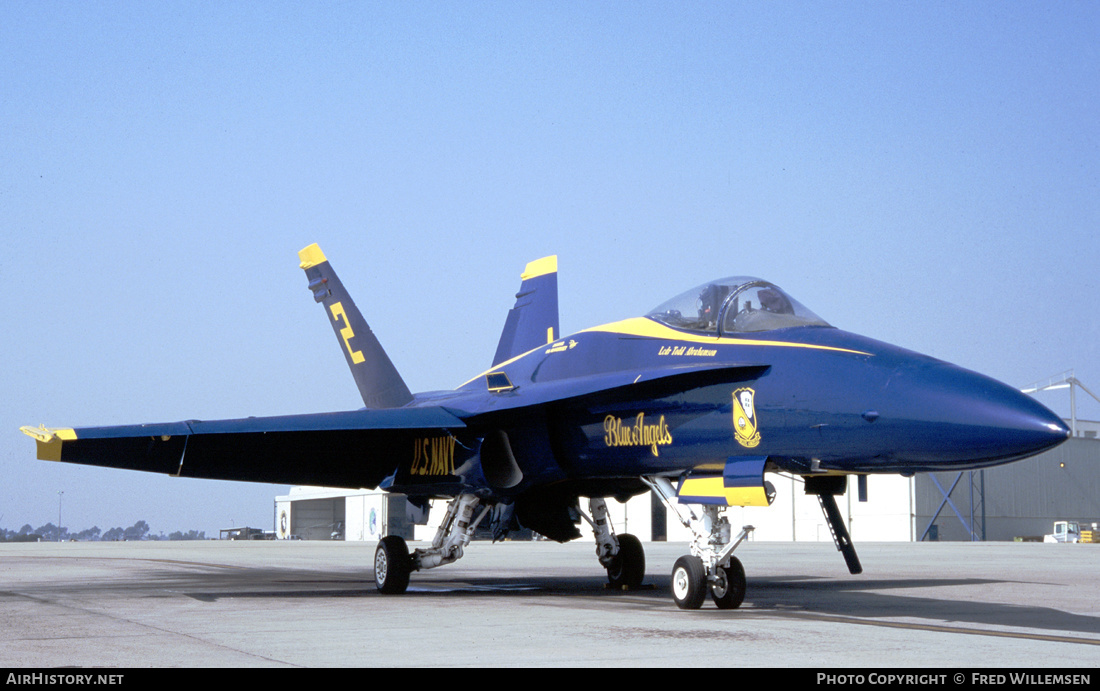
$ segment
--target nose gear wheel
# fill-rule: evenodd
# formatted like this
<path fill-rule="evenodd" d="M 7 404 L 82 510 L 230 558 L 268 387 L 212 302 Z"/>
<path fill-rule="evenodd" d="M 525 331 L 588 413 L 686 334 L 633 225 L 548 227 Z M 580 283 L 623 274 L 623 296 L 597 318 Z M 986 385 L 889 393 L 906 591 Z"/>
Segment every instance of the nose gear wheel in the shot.
<path fill-rule="evenodd" d="M 743 566 L 737 558 L 731 556 L 727 566 L 718 565 L 714 570 L 713 580 L 710 585 L 711 597 L 719 609 L 734 609 L 739 607 L 743 602 L 746 590 L 746 580 Z"/>
<path fill-rule="evenodd" d="M 672 571 L 672 592 L 674 600 L 680 609 L 699 609 L 705 599 L 707 591 L 707 583 L 706 572 L 702 560 L 697 556 L 684 555 L 677 560 Z"/>

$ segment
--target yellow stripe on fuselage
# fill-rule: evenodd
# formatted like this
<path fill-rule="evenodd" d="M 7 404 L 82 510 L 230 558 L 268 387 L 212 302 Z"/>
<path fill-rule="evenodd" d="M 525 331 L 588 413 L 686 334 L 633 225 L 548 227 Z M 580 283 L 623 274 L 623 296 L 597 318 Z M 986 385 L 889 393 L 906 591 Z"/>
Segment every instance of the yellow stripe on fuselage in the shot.
<path fill-rule="evenodd" d="M 830 346 L 785 341 L 765 340 L 710 336 L 677 330 L 646 317 L 636 317 L 583 330 L 578 333 L 600 332 L 665 340 L 722 345 L 738 345 L 799 348 L 821 350 L 860 355 L 872 355 L 866 352 Z"/>
<path fill-rule="evenodd" d="M 457 389 L 467 385 L 492 373 L 501 371 L 502 368 L 523 358 L 536 351 L 546 348 L 546 343 L 500 363 L 492 368 L 481 373 L 460 385 Z"/>
<path fill-rule="evenodd" d="M 590 333 L 605 333 L 661 340 L 718 345 L 733 345 L 800 348 L 869 356 L 873 353 L 830 346 L 783 341 L 748 339 L 711 336 L 690 333 L 677 330 L 645 317 L 636 317 L 582 330 L 577 334 Z M 538 350 L 546 347 L 541 345 L 501 363 L 491 369 L 481 373 L 460 385 L 459 388 L 515 362 Z"/>

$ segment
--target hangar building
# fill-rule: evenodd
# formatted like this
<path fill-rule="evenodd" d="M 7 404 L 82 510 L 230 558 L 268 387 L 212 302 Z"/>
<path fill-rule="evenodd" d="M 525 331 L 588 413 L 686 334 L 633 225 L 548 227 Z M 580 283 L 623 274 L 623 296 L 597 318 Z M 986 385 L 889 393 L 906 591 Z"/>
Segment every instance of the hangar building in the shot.
<path fill-rule="evenodd" d="M 916 507 L 915 520 L 918 541 L 931 525 L 939 540 L 982 540 L 999 541 L 1038 537 L 1051 533 L 1054 520 L 1077 520 L 1083 522 L 1100 522 L 1100 442 L 1094 433 L 1089 437 L 1076 437 L 1057 447 L 1036 457 L 986 470 L 960 474 L 941 473 L 915 476 Z M 945 498 L 953 483 L 955 487 L 948 502 Z"/>

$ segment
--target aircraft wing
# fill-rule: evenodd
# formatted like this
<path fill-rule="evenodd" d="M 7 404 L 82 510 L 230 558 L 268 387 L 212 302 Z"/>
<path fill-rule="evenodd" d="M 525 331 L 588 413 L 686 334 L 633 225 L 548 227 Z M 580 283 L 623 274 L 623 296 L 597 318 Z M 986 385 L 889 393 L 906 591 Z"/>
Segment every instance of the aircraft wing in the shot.
<path fill-rule="evenodd" d="M 412 440 L 425 431 L 455 430 L 466 427 L 462 420 L 440 407 L 356 411 L 211 421 L 197 421 L 69 429 L 21 428 L 23 432 L 36 439 L 38 459 L 162 473 L 179 477 L 354 488 L 374 487 L 392 472 L 413 447 Z"/>

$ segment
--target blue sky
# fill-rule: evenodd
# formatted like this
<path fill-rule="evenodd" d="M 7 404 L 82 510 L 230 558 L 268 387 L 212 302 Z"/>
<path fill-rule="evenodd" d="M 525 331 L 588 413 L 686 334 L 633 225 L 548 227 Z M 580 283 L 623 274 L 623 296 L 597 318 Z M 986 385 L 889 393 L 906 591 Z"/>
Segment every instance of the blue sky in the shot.
<path fill-rule="evenodd" d="M 427 2 L 281 3 L 7 2 L 0 5 L 0 289 L 0 464 L 0 528 L 57 521 L 58 491 L 64 491 L 62 523 L 74 530 L 149 522 L 154 532 L 271 524 L 277 487 L 187 480 L 39 462 L 19 425 L 85 426 L 351 409 L 361 404 L 325 318 L 309 293 L 295 253 L 314 241 L 321 245 L 413 390 L 451 388 L 487 367 L 526 261 L 557 253 L 563 332 L 632 316 L 710 278 L 745 273 L 772 279 L 836 326 L 918 350 L 1020 386 L 1070 369 L 1093 390 L 1100 389 L 1100 240 L 1100 12 L 1095 3 L 867 3 Z M 1079 396 L 1079 416 L 1100 420 L 1100 404 Z M 1065 391 L 1041 399 L 1062 415 L 1070 414 Z"/>

